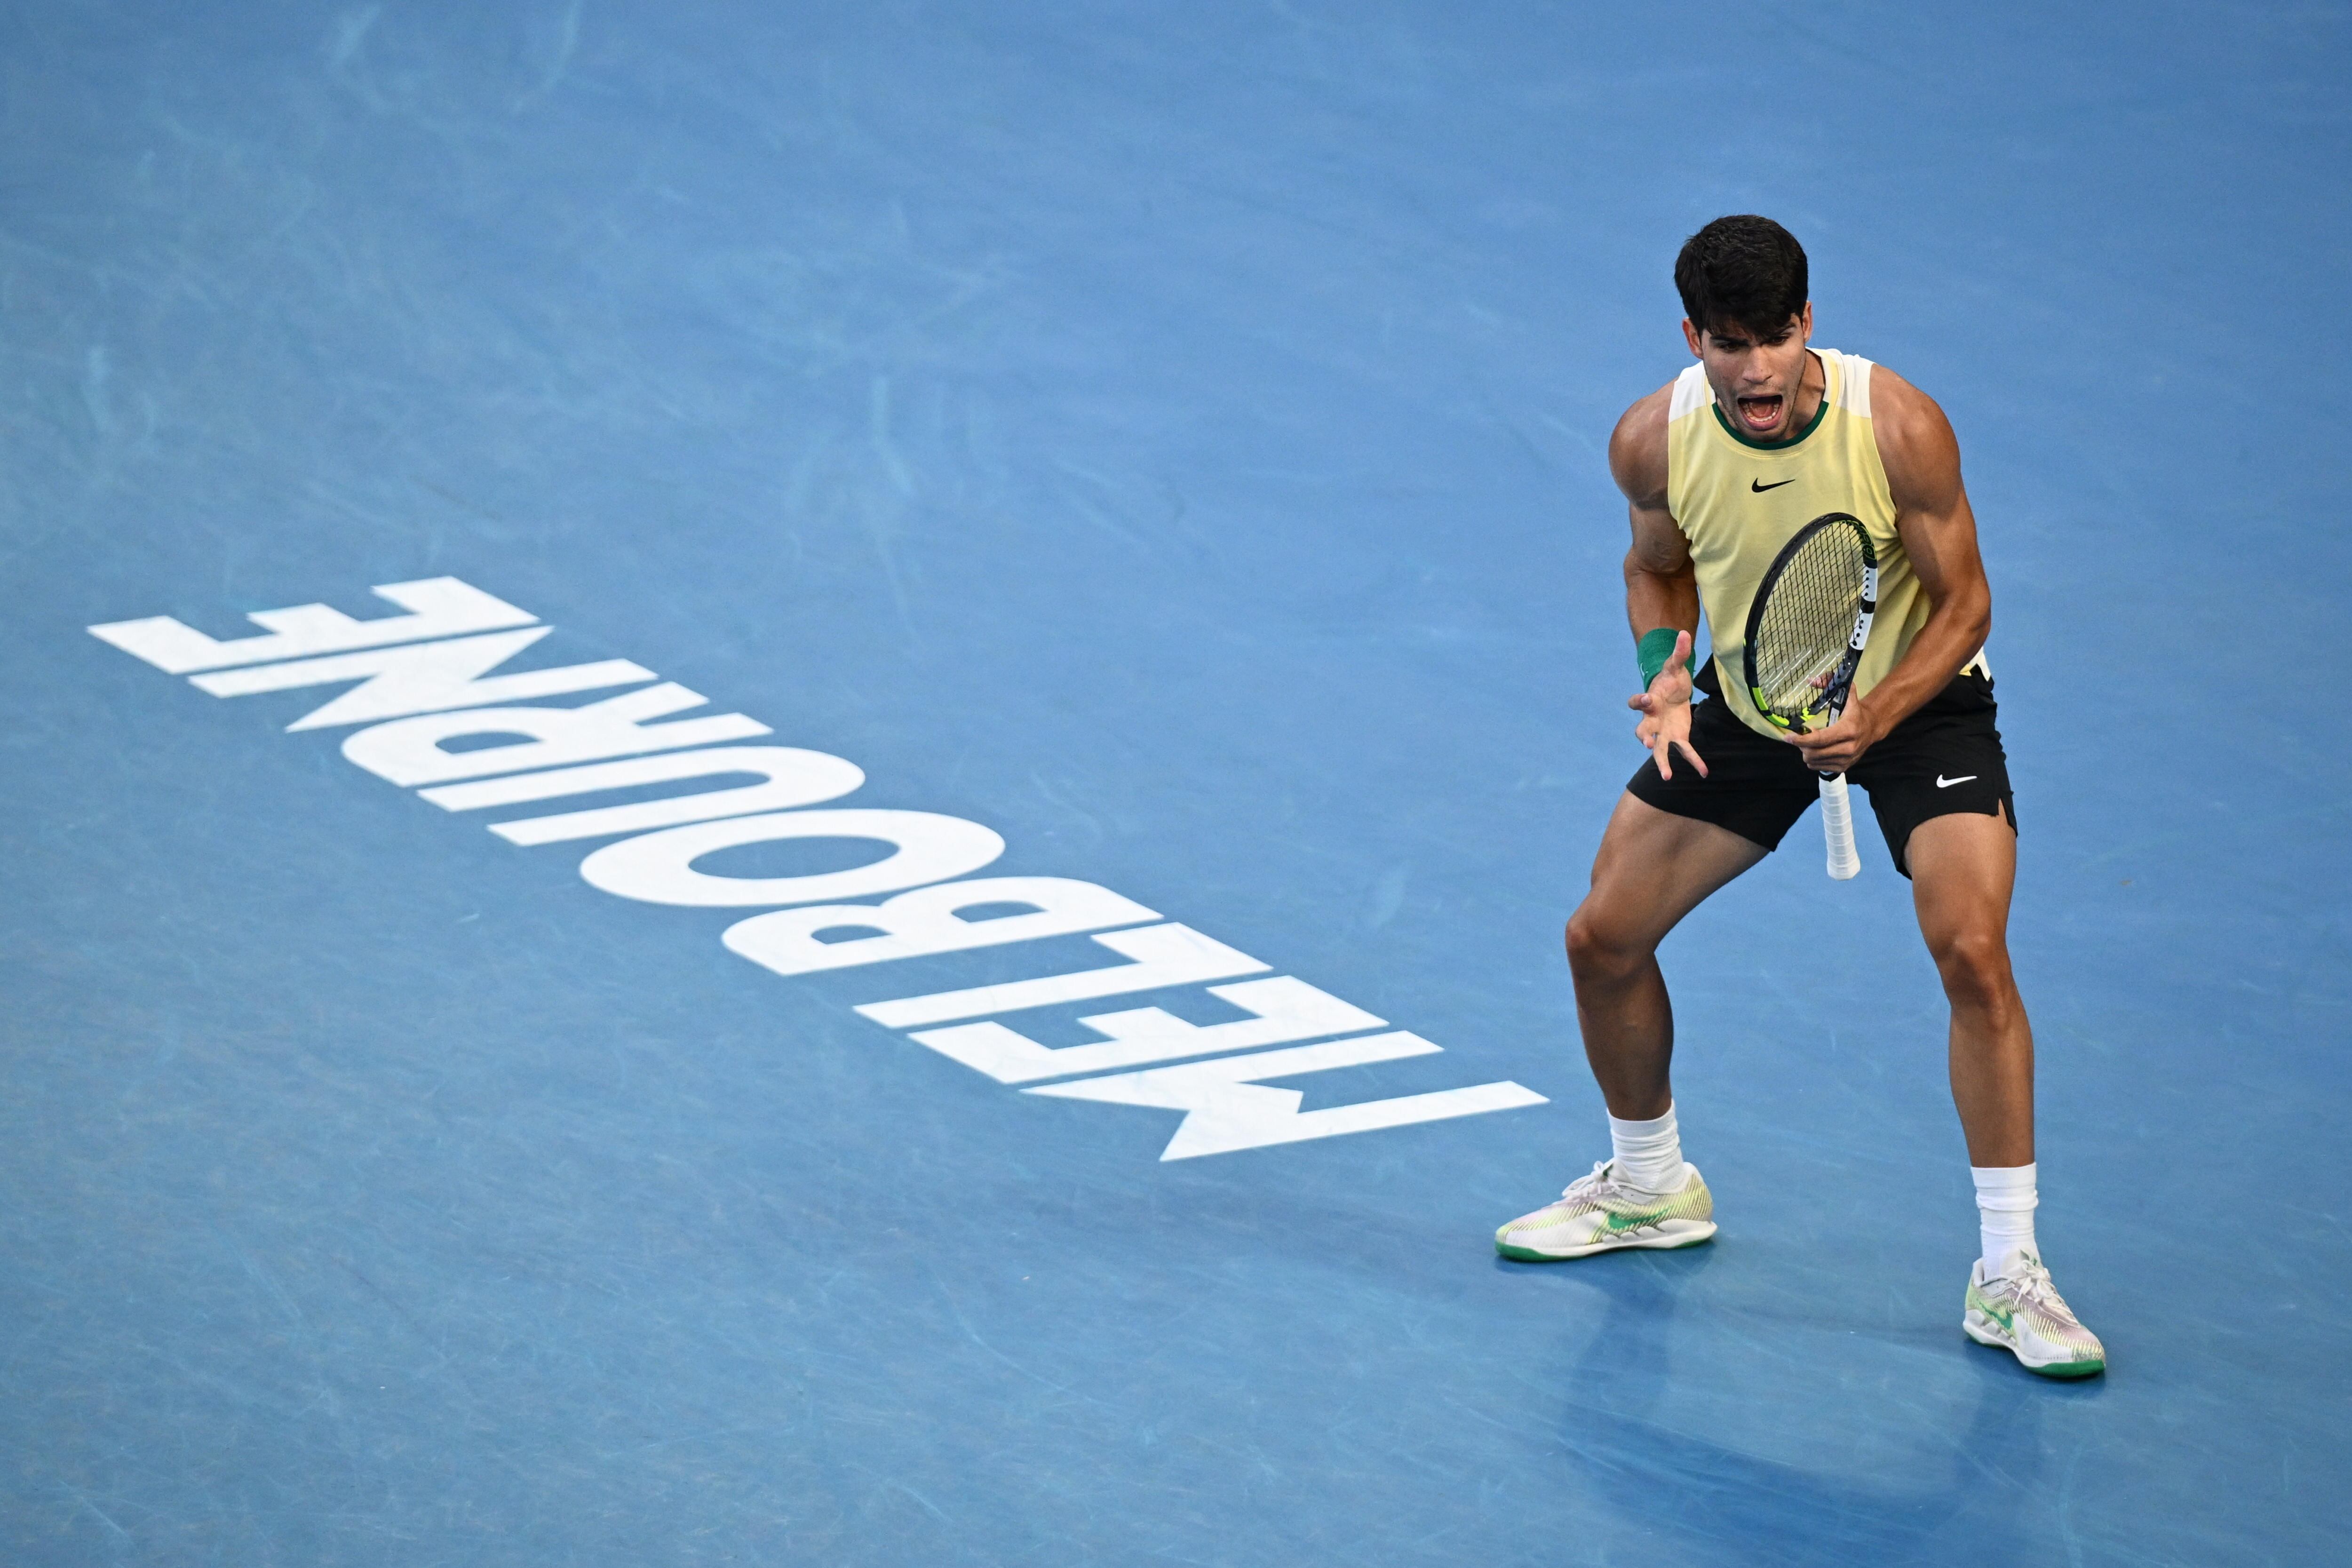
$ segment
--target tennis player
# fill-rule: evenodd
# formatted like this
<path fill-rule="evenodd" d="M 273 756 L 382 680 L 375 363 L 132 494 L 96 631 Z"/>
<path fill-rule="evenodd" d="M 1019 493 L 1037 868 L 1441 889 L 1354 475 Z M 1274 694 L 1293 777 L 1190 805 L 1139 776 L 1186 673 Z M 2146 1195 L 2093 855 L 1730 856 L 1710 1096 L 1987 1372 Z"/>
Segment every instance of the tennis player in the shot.
<path fill-rule="evenodd" d="M 1623 571 L 1644 690 L 1630 699 L 1649 758 L 1617 803 L 1566 938 L 1584 1046 L 1610 1115 L 1612 1153 L 1550 1205 L 1500 1227 L 1497 1250 L 1513 1259 L 1564 1260 L 1623 1247 L 1671 1248 L 1705 1243 L 1717 1230 L 1708 1187 L 1682 1154 L 1669 1076 L 1674 1025 L 1655 949 L 1684 915 L 1770 852 L 1819 794 L 1818 774 L 1843 771 L 1865 790 L 1896 868 L 1912 881 L 1917 920 L 1950 1003 L 1949 1073 L 1979 1197 L 1981 1247 L 1964 1297 L 1964 1331 L 2047 1376 L 2100 1373 L 2105 1350 L 2055 1290 L 2037 1247 L 2032 1038 L 2005 945 L 2016 854 L 2015 815 L 1984 652 L 1991 606 L 1954 435 L 1940 407 L 1902 378 L 1858 356 L 1812 347 L 1807 258 L 1795 237 L 1769 218 L 1737 215 L 1715 220 L 1687 240 L 1674 268 L 1693 365 L 1626 412 L 1611 440 L 1611 470 L 1630 503 L 1633 540 Z M 1738 642 L 1765 569 L 1804 523 L 1832 510 L 1862 520 L 1880 562 L 1876 618 L 1843 716 L 1810 734 L 1779 731 L 1746 699 Z M 1688 668 L 1703 607 L 1717 656 Z"/>

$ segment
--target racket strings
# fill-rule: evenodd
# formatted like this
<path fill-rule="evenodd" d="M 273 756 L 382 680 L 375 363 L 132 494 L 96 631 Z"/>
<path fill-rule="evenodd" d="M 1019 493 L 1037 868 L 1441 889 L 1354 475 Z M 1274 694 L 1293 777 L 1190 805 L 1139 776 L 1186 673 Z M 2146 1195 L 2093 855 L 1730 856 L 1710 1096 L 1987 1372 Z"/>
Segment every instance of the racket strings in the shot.
<path fill-rule="evenodd" d="M 1790 721 L 1807 720 L 1822 710 L 1864 602 L 1864 583 L 1870 563 L 1864 542 L 1853 530 L 1828 527 L 1806 540 L 1786 562 L 1762 606 L 1753 638 L 1754 679 L 1767 710 Z"/>

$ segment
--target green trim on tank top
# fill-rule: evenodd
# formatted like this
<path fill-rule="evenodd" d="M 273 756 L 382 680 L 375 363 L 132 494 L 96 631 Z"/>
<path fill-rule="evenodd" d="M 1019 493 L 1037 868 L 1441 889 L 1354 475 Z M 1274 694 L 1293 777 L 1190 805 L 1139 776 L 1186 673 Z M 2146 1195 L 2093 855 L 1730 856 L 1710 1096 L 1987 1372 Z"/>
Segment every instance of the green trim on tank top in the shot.
<path fill-rule="evenodd" d="M 1719 402 L 1710 401 L 1709 406 L 1724 433 L 1745 447 L 1764 451 L 1781 451 L 1792 448 L 1811 436 L 1822 423 L 1831 403 L 1828 388 L 1825 384 L 1821 402 L 1814 416 L 1802 431 L 1782 442 L 1764 442 L 1747 437 L 1738 431 L 1723 413 Z"/>

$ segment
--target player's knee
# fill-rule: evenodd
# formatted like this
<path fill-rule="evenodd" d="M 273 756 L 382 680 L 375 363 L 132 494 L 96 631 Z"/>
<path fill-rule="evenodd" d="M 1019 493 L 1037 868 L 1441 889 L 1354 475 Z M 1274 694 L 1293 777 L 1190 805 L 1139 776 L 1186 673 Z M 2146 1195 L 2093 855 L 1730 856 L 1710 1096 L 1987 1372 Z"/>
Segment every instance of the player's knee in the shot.
<path fill-rule="evenodd" d="M 1566 950 L 1571 967 L 1580 973 L 1605 974 L 1636 967 L 1649 956 L 1649 947 L 1587 903 L 1576 911 L 1566 927 Z"/>
<path fill-rule="evenodd" d="M 1948 997 L 1955 1002 L 1994 1007 L 2005 1006 L 2015 993 L 2005 938 L 2000 931 L 1969 930 L 1946 936 L 1936 944 L 1935 958 Z"/>

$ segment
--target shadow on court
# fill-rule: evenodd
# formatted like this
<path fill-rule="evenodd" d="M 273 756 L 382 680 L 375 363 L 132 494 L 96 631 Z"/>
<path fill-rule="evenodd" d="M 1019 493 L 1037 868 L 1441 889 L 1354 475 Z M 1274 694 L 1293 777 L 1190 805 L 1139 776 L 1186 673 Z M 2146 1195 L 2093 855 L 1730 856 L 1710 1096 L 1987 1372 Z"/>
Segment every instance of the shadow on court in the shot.
<path fill-rule="evenodd" d="M 1962 1549 L 1970 1558 L 1995 1563 L 2030 1563 L 2044 1532 L 2019 1518 L 2020 1502 L 2044 1487 L 2053 1460 L 2042 1429 L 2047 1405 L 2101 1398 L 2103 1383 L 2067 1384 L 2040 1379 L 1981 1347 L 1954 1343 L 1948 1353 L 1965 1366 L 1974 1402 L 1948 1443 L 1921 1442 L 1879 1455 L 1861 1474 L 1787 1462 L 1724 1442 L 1660 1415 L 1678 1380 L 1674 1347 L 1681 1298 L 1706 1275 L 1729 1266 L 1710 1247 L 1680 1252 L 1625 1254 L 1578 1262 L 1579 1280 L 1604 1302 L 1599 1319 L 1557 1375 L 1565 1394 L 1559 1431 L 1580 1490 L 1619 1513 L 1630 1528 L 1675 1543 L 1675 1561 L 1724 1565 L 1896 1563 L 1950 1560 Z M 1771 1415 L 1779 1448 L 1801 1450 L 1817 1439 L 1843 1446 L 1847 1436 L 1823 1425 L 1834 1409 L 1786 1402 Z M 1496 1260 L 1498 1274 L 1559 1268 Z M 1738 1325 L 1716 1325 L 1737 1337 Z"/>

